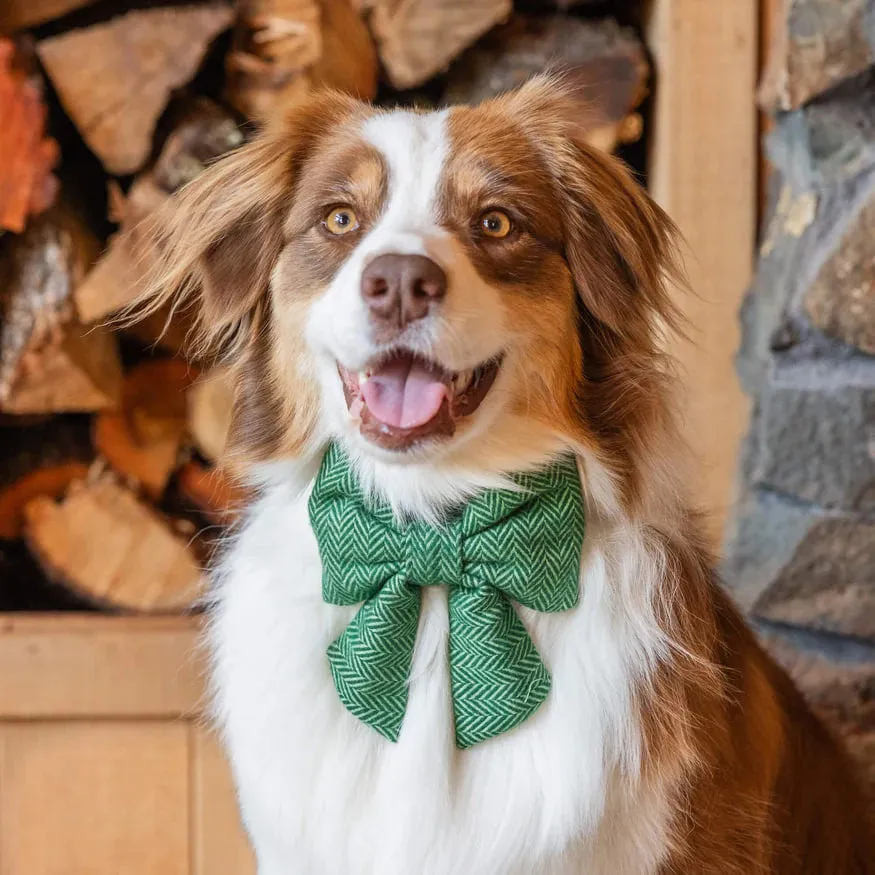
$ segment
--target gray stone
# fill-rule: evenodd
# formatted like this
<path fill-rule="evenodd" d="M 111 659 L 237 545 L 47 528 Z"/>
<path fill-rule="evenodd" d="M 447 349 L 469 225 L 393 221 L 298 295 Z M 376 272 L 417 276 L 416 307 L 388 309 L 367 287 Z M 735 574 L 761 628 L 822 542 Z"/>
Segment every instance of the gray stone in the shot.
<path fill-rule="evenodd" d="M 783 569 L 807 534 L 813 523 L 811 509 L 771 493 L 759 490 L 750 490 L 742 497 L 730 522 L 721 571 L 726 586 L 744 612 L 749 613 L 761 595 L 772 583 L 780 578 Z M 814 513 L 816 520 L 821 514 Z"/>
<path fill-rule="evenodd" d="M 870 386 L 817 384 L 812 382 L 808 386 L 771 382 L 760 395 L 756 442 L 751 477 L 753 482 L 799 499 L 826 507 L 853 510 L 875 510 L 875 382 Z"/>
<path fill-rule="evenodd" d="M 789 628 L 779 628 L 767 623 L 759 623 L 757 630 L 762 643 L 794 680 L 811 704 L 819 710 L 836 713 L 844 723 L 872 720 L 871 728 L 875 730 L 875 645 Z"/>
<path fill-rule="evenodd" d="M 839 733 L 871 778 L 875 779 L 875 65 L 875 0 L 789 0 L 761 95 L 769 110 L 779 110 L 766 147 L 774 167 L 769 215 L 755 279 L 741 310 L 742 342 L 736 365 L 752 404 L 752 416 L 740 463 L 741 498 L 726 541 L 723 572 L 727 588 L 764 634 L 765 644 L 795 679 L 820 715 Z"/>
<path fill-rule="evenodd" d="M 776 23 L 776 34 L 760 93 L 760 100 L 769 110 L 788 110 L 798 107 L 847 78 L 860 73 L 875 62 L 875 0 L 787 0 L 785 20 Z"/>
<path fill-rule="evenodd" d="M 850 179 L 837 179 L 813 188 L 805 188 L 815 180 L 801 165 L 782 170 L 776 184 L 777 190 L 762 242 L 757 273 L 741 312 L 742 342 L 737 361 L 742 384 L 748 393 L 755 394 L 772 369 L 810 359 L 845 359 L 865 350 L 848 345 L 849 339 L 868 345 L 868 329 L 854 324 L 854 315 L 868 315 L 868 287 L 857 275 L 866 269 L 842 254 L 855 245 L 855 258 L 866 265 L 867 234 L 855 232 L 868 205 L 875 202 L 875 167 Z M 809 304 L 812 286 L 818 290 Z M 847 281 L 843 288 L 839 282 L 843 275 Z"/>
<path fill-rule="evenodd" d="M 749 394 L 754 394 L 772 366 L 773 354 L 778 346 L 786 352 L 804 339 L 805 325 L 792 325 L 789 317 L 792 301 L 796 298 L 807 261 L 810 257 L 816 232 L 811 223 L 794 222 L 792 217 L 799 214 L 808 192 L 794 189 L 785 176 L 776 174 L 771 198 L 772 202 L 761 246 L 757 272 L 752 285 L 742 304 L 740 315 L 742 325 L 741 344 L 737 356 L 737 366 L 743 387 Z M 782 336 L 787 342 L 781 343 Z"/>
<path fill-rule="evenodd" d="M 869 71 L 843 84 L 830 94 L 830 100 L 819 100 L 795 111 L 780 115 L 765 142 L 770 161 L 779 167 L 800 186 L 818 186 L 863 172 L 875 164 L 875 69 Z"/>
<path fill-rule="evenodd" d="M 843 175 L 848 176 L 862 171 L 871 165 L 875 157 L 875 71 L 869 71 L 839 86 L 830 96 L 829 100 L 818 101 L 810 104 L 802 110 L 808 132 L 808 145 L 812 160 L 822 178 L 828 179 Z"/>
<path fill-rule="evenodd" d="M 723 569 L 727 586 L 745 611 L 772 621 L 875 640 L 875 523 L 857 515 L 832 513 L 797 503 L 773 494 L 757 490 L 746 495 L 735 520 Z"/>
<path fill-rule="evenodd" d="M 837 247 L 822 266 L 805 299 L 805 307 L 813 323 L 823 331 L 869 354 L 875 354 L 875 239 L 875 196 L 851 218 Z"/>
<path fill-rule="evenodd" d="M 833 632 L 875 639 L 875 524 L 851 519 L 821 519 L 810 527 L 771 585 L 756 602 L 753 609 L 755 615 L 771 620 Z"/>

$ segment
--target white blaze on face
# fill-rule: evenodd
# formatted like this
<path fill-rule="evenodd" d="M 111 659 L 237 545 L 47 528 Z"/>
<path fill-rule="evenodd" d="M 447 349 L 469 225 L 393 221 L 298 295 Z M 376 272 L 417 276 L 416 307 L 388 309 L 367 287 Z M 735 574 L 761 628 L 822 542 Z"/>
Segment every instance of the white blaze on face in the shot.
<path fill-rule="evenodd" d="M 385 210 L 380 220 L 361 247 L 366 263 L 379 255 L 390 253 L 423 255 L 431 258 L 446 269 L 451 254 L 447 232 L 437 225 L 437 197 L 447 153 L 446 125 L 447 111 L 422 115 L 410 112 L 395 112 L 369 119 L 364 126 L 363 137 L 382 154 L 388 170 L 388 196 Z"/>
<path fill-rule="evenodd" d="M 324 294 L 313 304 L 308 324 L 308 337 L 314 346 L 352 370 L 362 370 L 381 350 L 374 340 L 368 310 L 361 296 L 361 273 L 374 258 L 389 253 L 427 256 L 440 266 L 447 276 L 448 292 L 435 314 L 410 325 L 402 340 L 404 346 L 454 372 L 472 368 L 504 350 L 503 309 L 498 291 L 487 284 L 476 272 L 458 239 L 438 223 L 447 156 L 452 146 L 448 137 L 448 111 L 423 114 L 400 110 L 374 116 L 365 122 L 359 135 L 382 155 L 387 173 L 387 196 L 380 218 L 359 243 Z"/>

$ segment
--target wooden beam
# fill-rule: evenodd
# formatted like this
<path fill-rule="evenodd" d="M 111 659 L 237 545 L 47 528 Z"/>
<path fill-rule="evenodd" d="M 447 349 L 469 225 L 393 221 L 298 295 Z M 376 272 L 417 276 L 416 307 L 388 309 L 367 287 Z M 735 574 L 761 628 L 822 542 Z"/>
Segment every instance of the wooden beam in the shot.
<path fill-rule="evenodd" d="M 0 724 L 0 812 L 0 875 L 64 873 L 120 873 L 127 875 L 189 875 L 190 809 L 189 736 L 187 724 L 176 722 L 77 722 Z"/>
<path fill-rule="evenodd" d="M 195 714 L 204 705 L 204 661 L 197 645 L 200 623 L 197 617 L 133 618 L 80 614 L 0 614 L 0 663 L 4 679 L 0 687 L 0 719 L 125 718 L 171 718 Z"/>
<path fill-rule="evenodd" d="M 673 342 L 670 350 L 680 363 L 688 394 L 683 425 L 697 461 L 689 484 L 694 500 L 711 514 L 710 534 L 717 543 L 734 494 L 738 448 L 748 420 L 748 405 L 736 379 L 734 358 L 739 341 L 739 306 L 752 274 L 757 210 L 757 119 L 755 93 L 758 53 L 758 0 L 734 0 L 722 4 L 697 0 L 655 0 L 651 7 L 647 35 L 656 65 L 656 98 L 650 180 L 652 194 L 677 222 L 688 243 L 687 266 L 693 292 L 678 301 L 690 324 L 692 343 Z"/>

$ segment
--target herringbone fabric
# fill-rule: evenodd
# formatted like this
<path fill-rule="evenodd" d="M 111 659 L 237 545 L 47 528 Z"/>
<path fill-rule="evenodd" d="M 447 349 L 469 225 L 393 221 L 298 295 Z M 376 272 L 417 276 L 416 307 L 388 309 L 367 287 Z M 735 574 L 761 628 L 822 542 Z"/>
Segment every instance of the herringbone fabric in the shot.
<path fill-rule="evenodd" d="M 388 506 L 368 503 L 343 452 L 334 444 L 327 451 L 310 498 L 309 513 L 323 565 L 323 599 L 332 605 L 364 604 L 342 634 L 328 649 L 329 664 L 340 699 L 351 713 L 394 742 L 399 736 L 407 703 L 409 674 L 417 632 L 422 586 L 445 585 L 449 587 L 449 659 L 457 747 L 466 748 L 517 726 L 538 708 L 550 692 L 550 676 L 510 600 L 545 613 L 567 610 L 577 605 L 584 516 L 579 476 L 573 457 L 563 457 L 541 471 L 514 477 L 518 490 L 493 490 L 480 493 L 441 525 L 397 521 Z"/>

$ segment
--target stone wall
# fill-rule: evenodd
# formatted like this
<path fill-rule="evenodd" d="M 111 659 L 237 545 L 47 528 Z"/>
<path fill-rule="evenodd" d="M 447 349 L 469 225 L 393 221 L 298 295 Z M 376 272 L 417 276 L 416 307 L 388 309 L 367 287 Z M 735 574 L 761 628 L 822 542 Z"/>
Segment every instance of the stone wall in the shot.
<path fill-rule="evenodd" d="M 875 767 L 875 67 L 875 0 L 788 0 L 786 18 L 779 23 L 760 97 L 775 122 L 766 147 L 775 170 L 757 274 L 742 311 L 743 340 L 737 363 L 742 382 L 754 402 L 753 419 L 743 452 L 741 498 L 727 537 L 724 573 L 728 587 L 815 703 L 839 723 L 853 747 Z"/>

